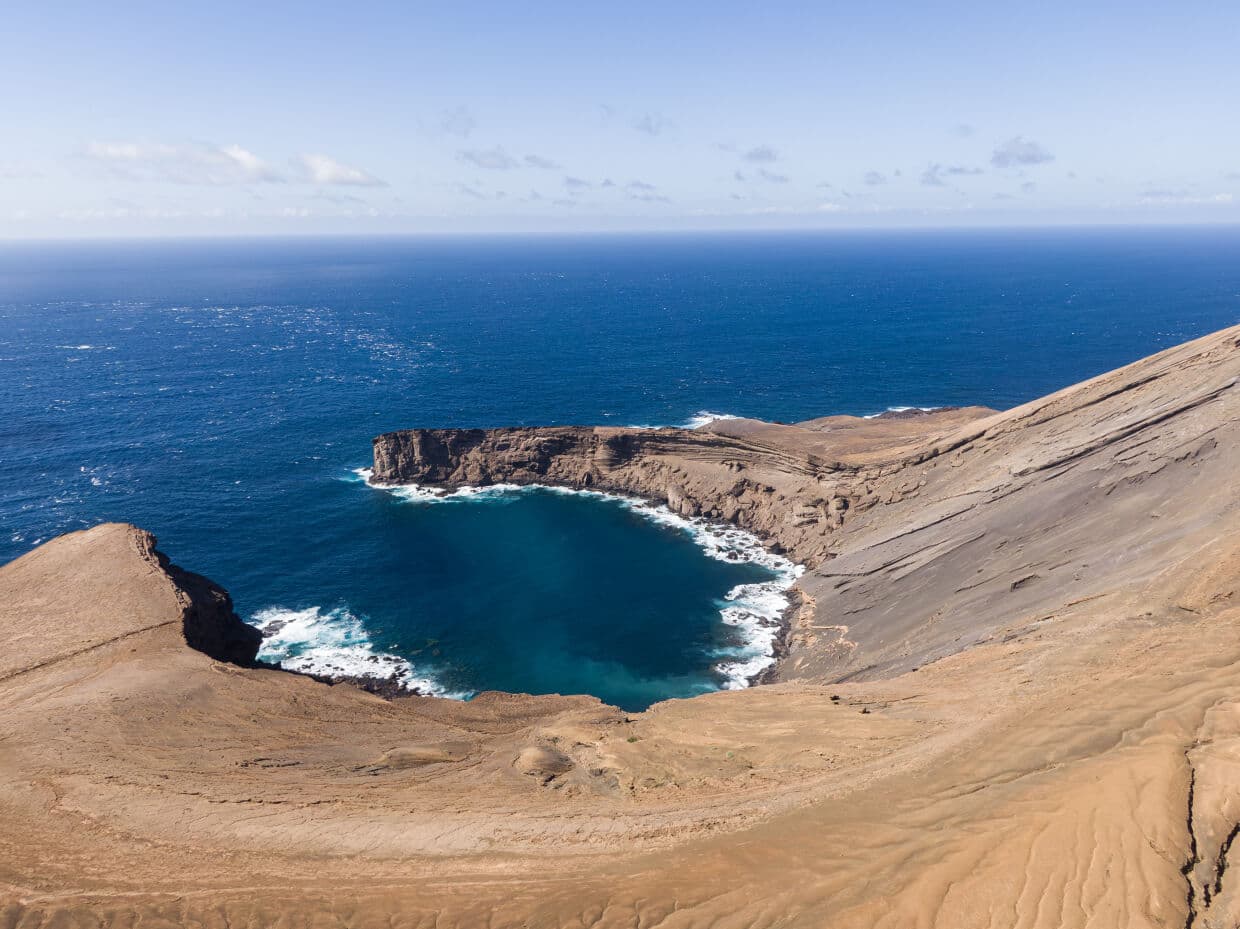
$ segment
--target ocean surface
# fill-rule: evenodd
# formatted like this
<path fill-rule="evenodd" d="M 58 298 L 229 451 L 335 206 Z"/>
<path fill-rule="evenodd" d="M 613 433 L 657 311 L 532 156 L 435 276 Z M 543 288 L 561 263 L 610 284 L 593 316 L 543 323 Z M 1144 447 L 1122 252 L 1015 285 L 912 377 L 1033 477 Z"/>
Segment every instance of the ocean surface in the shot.
<path fill-rule="evenodd" d="M 891 407 L 981 404 L 1003 409 L 1240 320 L 1240 229 L 1202 228 L 546 238 L 374 239 L 0 244 L 0 562 L 60 533 L 113 519 L 151 529 L 173 560 L 228 587 L 241 614 L 269 632 L 264 655 L 296 667 L 394 675 L 411 688 L 464 697 L 484 689 L 590 693 L 627 708 L 732 685 L 769 660 L 769 619 L 796 570 L 746 540 L 630 501 L 538 490 L 499 490 L 443 496 L 370 487 L 364 480 L 373 435 L 401 427 L 533 424 L 684 424 L 712 412 L 790 421 L 835 413 L 872 414 Z"/>

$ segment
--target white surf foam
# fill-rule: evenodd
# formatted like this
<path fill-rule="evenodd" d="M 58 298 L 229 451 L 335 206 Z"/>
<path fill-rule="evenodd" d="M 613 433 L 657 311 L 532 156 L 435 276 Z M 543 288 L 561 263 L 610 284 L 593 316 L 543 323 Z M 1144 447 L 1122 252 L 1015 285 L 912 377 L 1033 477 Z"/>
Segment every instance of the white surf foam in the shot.
<path fill-rule="evenodd" d="M 867 414 L 861 417 L 867 419 L 877 418 L 889 413 L 894 413 L 905 412 L 916 409 L 922 412 L 932 412 L 945 408 L 940 406 L 917 407 L 909 406 L 894 406 L 887 408 L 883 411 L 877 413 Z"/>
<path fill-rule="evenodd" d="M 516 495 L 531 488 L 523 485 L 501 483 L 482 486 L 463 486 L 453 489 L 449 489 L 411 484 L 382 484 L 374 482 L 372 469 L 358 468 L 352 472 L 361 481 L 372 487 L 383 490 L 400 499 L 414 503 L 449 503 L 487 500 L 500 502 L 515 499 Z"/>
<path fill-rule="evenodd" d="M 742 417 L 734 414 L 714 412 L 703 410 L 697 412 L 684 423 L 681 424 L 681 428 L 690 429 L 695 429 L 707 425 L 716 421 L 741 419 Z"/>
<path fill-rule="evenodd" d="M 450 490 L 413 484 L 395 485 L 374 483 L 371 469 L 357 469 L 354 473 L 376 488 L 411 503 L 434 504 L 457 502 L 515 500 L 520 494 L 537 491 L 583 496 L 614 502 L 657 524 L 686 534 L 710 557 L 725 562 L 758 564 L 774 573 L 770 580 L 735 586 L 719 603 L 722 621 L 734 629 L 739 642 L 727 651 L 715 668 L 723 677 L 722 689 L 744 689 L 752 678 L 776 662 L 775 649 L 781 627 L 781 619 L 790 604 L 786 593 L 804 572 L 804 567 L 767 549 L 758 537 L 740 528 L 697 517 L 683 517 L 665 506 L 622 495 L 545 485 L 498 484 L 481 487 L 465 486 Z"/>
<path fill-rule="evenodd" d="M 701 410 L 694 414 L 687 420 L 670 427 L 691 430 L 704 426 L 716 421 L 741 419 L 745 417 L 732 414 Z M 667 424 L 645 424 L 632 424 L 627 428 L 648 429 L 669 428 Z"/>
<path fill-rule="evenodd" d="M 400 687 L 411 692 L 462 699 L 469 695 L 449 692 L 430 676 L 419 675 L 409 661 L 397 655 L 376 650 L 361 621 L 345 607 L 325 611 L 316 606 L 300 610 L 272 606 L 253 614 L 250 621 L 265 636 L 257 656 L 261 660 L 277 664 L 288 670 L 334 678 L 356 677 L 395 682 Z"/>

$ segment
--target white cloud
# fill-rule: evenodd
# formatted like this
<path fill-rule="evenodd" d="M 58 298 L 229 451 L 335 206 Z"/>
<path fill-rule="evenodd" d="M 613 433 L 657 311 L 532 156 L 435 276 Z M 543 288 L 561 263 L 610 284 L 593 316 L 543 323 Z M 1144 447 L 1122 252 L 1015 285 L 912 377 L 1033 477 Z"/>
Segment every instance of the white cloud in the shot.
<path fill-rule="evenodd" d="M 1224 205 L 1231 204 L 1234 199 L 1231 193 L 1221 193 L 1210 195 L 1199 195 L 1183 189 L 1147 189 L 1141 195 L 1139 202 L 1143 204 L 1162 205 Z"/>
<path fill-rule="evenodd" d="M 280 180 L 279 175 L 259 158 L 251 152 L 236 145 L 225 146 L 221 151 L 226 158 L 246 177 L 261 180 Z"/>
<path fill-rule="evenodd" d="M 488 170 L 508 170 L 519 166 L 518 160 L 509 154 L 501 146 L 488 149 L 461 150 L 457 154 L 458 160 L 476 167 Z"/>
<path fill-rule="evenodd" d="M 362 198 L 351 194 L 330 193 L 323 191 L 318 191 L 310 198 L 314 200 L 339 205 L 369 206 L 368 202 Z"/>
<path fill-rule="evenodd" d="M 476 127 L 477 123 L 467 107 L 459 106 L 454 109 L 443 111 L 440 115 L 440 128 L 446 133 L 466 139 Z"/>
<path fill-rule="evenodd" d="M 950 186 L 945 178 L 952 177 L 974 176 L 983 174 L 984 170 L 980 168 L 960 165 L 944 165 L 937 163 L 933 163 L 924 170 L 920 177 L 920 183 L 926 186 L 943 187 Z"/>
<path fill-rule="evenodd" d="M 550 159 L 534 154 L 528 154 L 524 156 L 524 161 L 527 166 L 543 170 L 559 170 L 562 166 Z"/>
<path fill-rule="evenodd" d="M 0 180 L 23 180 L 40 178 L 44 176 L 42 171 L 27 163 L 9 162 L 0 162 Z"/>
<path fill-rule="evenodd" d="M 774 215 L 811 216 L 815 214 L 826 214 L 874 215 L 892 212 L 892 208 L 878 204 L 870 204 L 858 207 L 831 200 L 823 200 L 813 204 L 766 205 L 742 210 L 740 215 Z"/>
<path fill-rule="evenodd" d="M 497 190 L 493 192 L 486 191 L 476 186 L 472 186 L 464 183 L 460 183 L 454 186 L 458 192 L 466 196 L 479 200 L 502 200 L 507 197 L 507 193 L 501 190 Z"/>
<path fill-rule="evenodd" d="M 779 156 L 776 150 L 772 147 L 768 145 L 759 145 L 747 151 L 743 156 L 744 160 L 753 163 L 765 164 L 775 162 Z"/>
<path fill-rule="evenodd" d="M 139 142 L 105 142 L 93 141 L 84 148 L 85 157 L 101 165 L 114 176 L 133 181 L 159 181 L 180 184 L 218 186 L 241 184 L 279 182 L 284 180 L 281 174 L 253 153 L 237 145 L 219 146 L 203 143 L 177 145 Z"/>
<path fill-rule="evenodd" d="M 1002 168 L 1017 166 L 1034 165 L 1053 161 L 1055 156 L 1038 143 L 1019 135 L 1008 140 L 995 148 L 991 157 L 991 162 L 994 166 Z"/>
<path fill-rule="evenodd" d="M 360 169 L 344 164 L 329 156 L 321 154 L 300 154 L 291 159 L 292 175 L 283 174 L 254 153 L 238 145 L 219 146 L 206 143 L 176 144 L 137 142 L 107 142 L 93 141 L 84 148 L 84 155 L 116 177 L 132 181 L 149 181 L 191 185 L 218 186 L 284 182 L 294 180 L 323 185 L 379 187 L 387 186 L 386 182 Z"/>
<path fill-rule="evenodd" d="M 632 123 L 632 127 L 639 132 L 652 136 L 660 135 L 671 127 L 671 123 L 658 113 L 646 113 Z"/>
<path fill-rule="evenodd" d="M 734 171 L 733 176 L 734 180 L 741 183 L 748 183 L 751 179 L 780 184 L 788 183 L 790 179 L 787 175 L 770 171 L 765 168 L 759 168 L 755 173 L 748 175 L 739 170 Z"/>
<path fill-rule="evenodd" d="M 660 193 L 657 186 L 640 180 L 634 180 L 625 185 L 624 189 L 625 197 L 630 200 L 655 203 L 670 203 L 671 199 Z"/>
<path fill-rule="evenodd" d="M 344 164 L 329 156 L 321 154 L 303 154 L 295 157 L 292 162 L 308 180 L 318 185 L 328 185 L 374 187 L 388 187 L 386 182 L 358 168 Z"/>

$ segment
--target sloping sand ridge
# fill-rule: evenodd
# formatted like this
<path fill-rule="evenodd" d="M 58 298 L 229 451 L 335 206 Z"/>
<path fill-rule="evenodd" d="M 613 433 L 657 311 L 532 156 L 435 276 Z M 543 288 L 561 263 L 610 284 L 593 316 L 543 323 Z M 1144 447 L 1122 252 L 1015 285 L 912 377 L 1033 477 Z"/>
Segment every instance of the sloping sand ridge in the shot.
<path fill-rule="evenodd" d="M 640 495 L 751 529 L 808 567 L 773 683 L 664 704 L 633 716 L 586 698 L 486 694 L 469 703 L 416 697 L 394 700 L 250 665 L 256 643 L 219 588 L 160 559 L 147 532 L 117 523 L 58 538 L 0 570 L 0 927 L 77 925 L 683 927 L 1230 927 L 1240 924 L 1240 869 L 1229 868 L 1240 802 L 1240 327 L 1219 332 L 1005 413 L 974 409 L 866 420 L 838 416 L 790 426 L 728 419 L 691 431 L 580 428 L 397 432 L 375 439 L 375 479 L 424 483 L 541 482 Z"/>

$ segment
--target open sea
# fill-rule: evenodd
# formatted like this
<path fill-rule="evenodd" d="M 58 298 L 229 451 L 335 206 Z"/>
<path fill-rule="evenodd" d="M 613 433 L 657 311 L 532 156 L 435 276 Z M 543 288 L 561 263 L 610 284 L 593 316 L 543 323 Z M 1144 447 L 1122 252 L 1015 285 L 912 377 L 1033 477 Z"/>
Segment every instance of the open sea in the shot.
<path fill-rule="evenodd" d="M 433 495 L 373 488 L 363 481 L 373 435 L 396 428 L 538 424 L 684 424 L 722 413 L 790 422 L 833 413 L 872 414 L 893 407 L 983 404 L 1003 409 L 1240 320 L 1240 229 L 1219 228 L 436 239 L 409 238 L 0 244 L 0 563 L 60 533 L 118 519 L 152 530 L 171 559 L 228 587 L 240 614 L 269 633 L 263 655 L 296 668 L 389 676 L 424 691 L 464 697 L 485 689 L 593 694 L 628 709 L 744 682 L 769 661 L 770 625 L 797 567 L 765 554 L 752 540 L 630 501 L 538 490 Z"/>

